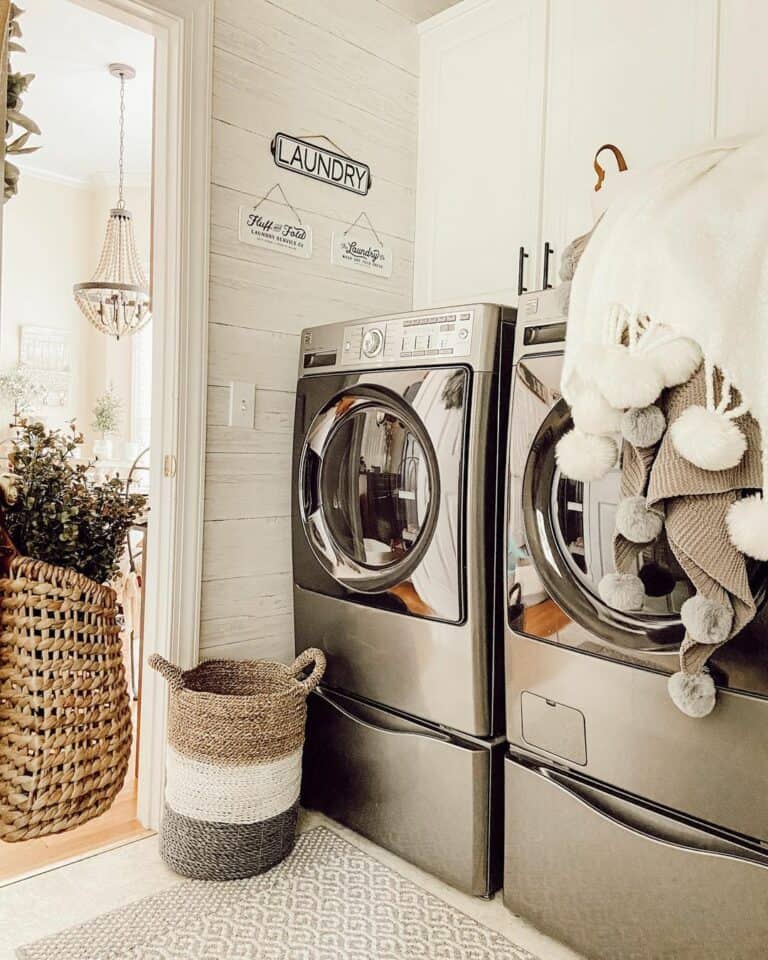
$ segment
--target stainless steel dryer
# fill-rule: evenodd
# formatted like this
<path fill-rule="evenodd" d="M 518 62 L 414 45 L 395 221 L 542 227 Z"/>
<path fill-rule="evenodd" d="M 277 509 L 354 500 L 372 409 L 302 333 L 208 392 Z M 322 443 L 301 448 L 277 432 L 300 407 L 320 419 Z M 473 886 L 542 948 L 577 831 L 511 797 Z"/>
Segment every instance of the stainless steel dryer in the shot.
<path fill-rule="evenodd" d="M 500 644 L 494 642 L 498 606 L 494 602 L 501 525 L 499 411 L 506 415 L 508 375 L 498 376 L 503 353 L 501 331 L 512 329 L 511 313 L 490 305 L 472 305 L 314 328 L 302 333 L 294 440 L 293 505 L 294 612 L 297 650 L 319 645 L 329 656 L 323 688 L 311 704 L 304 800 L 459 887 L 485 895 L 495 884 L 489 852 L 493 800 L 503 732 Z"/>
<path fill-rule="evenodd" d="M 638 614 L 620 614 L 601 602 L 596 583 L 613 568 L 612 536 L 619 489 L 619 469 L 601 481 L 582 485 L 559 474 L 553 448 L 572 423 L 559 389 L 566 326 L 554 291 L 521 297 L 516 333 L 507 464 L 507 573 L 505 626 L 508 756 L 505 762 L 505 900 L 512 909 L 593 959 L 755 960 L 765 955 L 768 931 L 768 637 L 765 614 L 715 654 L 710 664 L 718 687 L 718 703 L 712 715 L 696 721 L 678 712 L 667 695 L 667 676 L 678 669 L 678 648 L 684 634 L 677 611 L 693 588 L 680 578 L 671 594 L 651 599 Z M 766 567 L 756 565 L 751 572 L 752 588 L 762 603 L 765 593 Z"/>

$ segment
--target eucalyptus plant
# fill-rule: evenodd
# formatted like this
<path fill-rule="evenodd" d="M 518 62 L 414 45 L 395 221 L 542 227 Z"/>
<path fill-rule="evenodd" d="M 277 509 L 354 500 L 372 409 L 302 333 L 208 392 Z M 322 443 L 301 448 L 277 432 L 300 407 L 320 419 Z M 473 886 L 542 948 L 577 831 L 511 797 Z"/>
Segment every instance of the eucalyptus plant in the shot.
<path fill-rule="evenodd" d="M 13 543 L 22 554 L 57 565 L 71 568 L 99 583 L 107 582 L 116 575 L 129 528 L 147 509 L 147 501 L 143 494 L 126 494 L 124 482 L 117 477 L 94 483 L 90 464 L 75 455 L 85 440 L 72 421 L 66 430 L 50 430 L 40 423 L 19 419 L 8 463 L 18 482 L 18 495 L 15 505 L 6 509 L 4 521 Z"/>
<path fill-rule="evenodd" d="M 8 200 L 17 194 L 20 169 L 8 159 L 9 155 L 19 155 L 31 153 L 37 150 L 39 146 L 28 146 L 30 135 L 41 133 L 39 126 L 22 112 L 23 101 L 21 96 L 34 78 L 34 74 L 23 74 L 16 72 L 11 72 L 9 67 L 6 85 L 6 112 L 4 182 L 4 199 Z M 22 33 L 18 18 L 23 11 L 15 4 L 11 2 L 8 26 L 8 52 L 25 52 L 25 48 L 19 43 Z M 12 135 L 13 126 L 20 127 L 23 132 L 17 136 Z"/>

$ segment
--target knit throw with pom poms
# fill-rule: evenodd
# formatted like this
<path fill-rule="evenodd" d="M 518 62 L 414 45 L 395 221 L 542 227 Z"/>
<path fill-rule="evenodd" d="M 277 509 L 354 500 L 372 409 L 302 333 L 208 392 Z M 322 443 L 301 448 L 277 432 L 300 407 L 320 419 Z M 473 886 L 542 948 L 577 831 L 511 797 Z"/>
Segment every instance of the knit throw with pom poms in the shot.
<path fill-rule="evenodd" d="M 623 411 L 622 425 L 636 438 L 653 437 L 660 421 L 652 412 L 662 394 L 699 376 L 700 394 L 682 410 L 674 410 L 661 441 L 692 469 L 711 475 L 738 470 L 748 457 L 757 477 L 731 487 L 730 501 L 711 537 L 720 537 L 741 554 L 765 562 L 768 558 L 768 341 L 768 134 L 750 139 L 716 143 L 634 178 L 628 191 L 610 206 L 590 237 L 571 282 L 567 344 L 561 389 L 574 414 L 574 430 L 562 440 L 557 452 L 561 471 L 575 479 L 590 468 L 586 450 L 600 450 L 600 463 L 606 463 L 615 434 L 599 428 L 612 422 L 611 411 Z M 714 646 L 727 639 L 739 624 L 732 608 L 699 592 L 681 613 L 686 629 Z M 704 716 L 714 705 L 714 687 L 699 656 L 683 658 L 683 669 L 669 685 L 674 702 L 692 716 Z M 626 541 L 649 536 L 659 528 L 659 503 L 650 492 L 623 505 L 617 520 Z M 670 512 L 663 520 L 664 535 L 670 537 Z M 622 581 L 621 602 L 631 593 Z M 746 414 L 753 428 L 744 430 Z"/>

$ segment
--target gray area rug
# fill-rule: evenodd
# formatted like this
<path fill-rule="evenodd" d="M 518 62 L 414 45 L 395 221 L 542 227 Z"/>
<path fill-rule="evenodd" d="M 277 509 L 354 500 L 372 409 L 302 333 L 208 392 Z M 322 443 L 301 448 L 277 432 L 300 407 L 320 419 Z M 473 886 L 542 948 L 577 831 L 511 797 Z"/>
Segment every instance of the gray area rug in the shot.
<path fill-rule="evenodd" d="M 189 881 L 17 950 L 19 960 L 231 960 L 420 960 L 538 960 L 533 955 L 417 886 L 322 826 L 302 835 L 290 857 L 266 874 L 251 879 L 225 882 Z"/>

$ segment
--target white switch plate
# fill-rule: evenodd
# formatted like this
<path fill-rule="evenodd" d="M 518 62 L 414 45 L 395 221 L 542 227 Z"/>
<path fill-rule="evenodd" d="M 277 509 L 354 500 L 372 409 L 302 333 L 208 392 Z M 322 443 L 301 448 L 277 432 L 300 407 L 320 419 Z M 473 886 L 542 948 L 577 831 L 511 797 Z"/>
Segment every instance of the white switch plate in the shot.
<path fill-rule="evenodd" d="M 255 384 L 235 381 L 230 384 L 230 404 L 229 425 L 242 428 L 254 428 Z"/>

